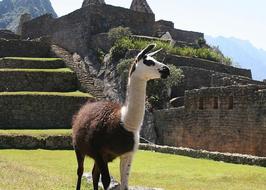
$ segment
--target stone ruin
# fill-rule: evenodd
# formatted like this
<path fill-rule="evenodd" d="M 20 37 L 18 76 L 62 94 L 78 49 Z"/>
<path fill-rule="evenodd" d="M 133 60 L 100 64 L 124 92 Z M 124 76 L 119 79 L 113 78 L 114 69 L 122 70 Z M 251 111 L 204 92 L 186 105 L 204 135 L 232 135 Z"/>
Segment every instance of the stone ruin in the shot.
<path fill-rule="evenodd" d="M 255 155 L 260 156 L 266 156 L 266 152 L 263 148 L 266 142 L 265 125 L 266 108 L 265 82 L 252 80 L 251 70 L 236 68 L 207 60 L 171 55 L 165 55 L 164 62 L 175 65 L 183 71 L 185 77 L 180 85 L 171 89 L 171 97 L 176 108 L 156 111 L 149 114 L 144 123 L 150 126 L 149 131 L 144 137 L 152 142 L 158 143 L 163 145 L 182 146 L 197 149 L 226 152 L 235 152 Z M 172 41 L 172 43 L 184 44 L 186 46 L 194 47 L 198 38 L 205 38 L 203 33 L 180 30 L 175 28 L 173 22 L 163 20 L 155 21 L 155 16 L 145 0 L 143 1 L 133 0 L 132 4 L 130 9 L 106 5 L 104 1 L 84 1 L 82 8 L 61 18 L 54 18 L 50 15 L 45 15 L 29 21 L 23 24 L 22 29 L 22 38 L 26 39 L 30 38 L 34 39 L 43 36 L 50 36 L 52 42 L 64 48 L 73 53 L 75 52 L 82 56 L 87 64 L 91 73 L 89 73 L 94 75 L 96 80 L 106 74 L 112 75 L 112 68 L 107 68 L 111 65 L 100 65 L 90 58 L 92 48 L 96 49 L 95 40 L 104 36 L 111 29 L 120 26 L 129 27 L 134 35 L 138 35 L 154 37 L 162 37 Z M 248 121 L 244 120 L 248 117 Z M 152 136 L 151 140 L 148 136 Z"/>
<path fill-rule="evenodd" d="M 175 29 L 173 23 L 169 21 L 155 21 L 155 15 L 147 8 L 149 7 L 146 1 L 134 0 L 130 9 L 108 5 L 100 1 L 84 1 L 83 7 L 69 14 L 59 18 L 54 18 L 50 15 L 43 15 L 24 24 L 22 28 L 22 37 L 26 39 L 29 38 L 33 39 L 42 36 L 50 36 L 53 42 L 65 48 L 70 51 L 79 53 L 81 56 L 86 57 L 90 48 L 91 48 L 92 42 L 97 36 L 107 32 L 111 29 L 120 26 L 125 27 L 129 27 L 133 34 L 138 35 L 143 35 L 147 36 L 160 37 L 167 32 L 170 33 L 174 41 L 181 41 L 188 43 L 195 44 L 197 40 L 204 37 L 203 33 Z"/>
<path fill-rule="evenodd" d="M 82 6 L 83 7 L 90 5 L 96 5 L 105 4 L 105 1 L 103 0 L 84 0 Z"/>
<path fill-rule="evenodd" d="M 153 12 L 149 5 L 148 4 L 146 0 L 133 0 L 131 5 L 130 8 L 130 9 L 135 11 L 142 12 L 146 13 L 153 14 Z"/>
<path fill-rule="evenodd" d="M 22 33 L 22 27 L 24 23 L 30 21 L 32 19 L 31 14 L 27 13 L 25 13 L 21 15 L 18 27 L 17 26 L 16 34 L 21 35 Z"/>

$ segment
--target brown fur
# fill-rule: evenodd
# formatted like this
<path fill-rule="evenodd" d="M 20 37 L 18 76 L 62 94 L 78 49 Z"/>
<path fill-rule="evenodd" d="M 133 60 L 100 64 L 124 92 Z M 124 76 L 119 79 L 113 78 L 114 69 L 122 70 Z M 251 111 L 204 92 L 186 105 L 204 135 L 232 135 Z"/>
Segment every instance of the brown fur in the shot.
<path fill-rule="evenodd" d="M 95 163 L 93 171 L 94 185 L 94 189 L 98 189 L 98 179 L 101 172 L 103 180 L 106 180 L 106 185 L 103 186 L 108 186 L 110 175 L 109 177 L 109 173 L 107 163 L 111 161 L 117 157 L 125 153 L 133 150 L 134 146 L 134 134 L 126 130 L 121 122 L 121 112 L 120 114 L 121 107 L 119 104 L 110 102 L 96 102 L 92 103 L 88 103 L 82 107 L 78 113 L 73 119 L 72 129 L 73 131 L 72 135 L 74 148 L 76 152 L 79 167 L 78 170 L 79 181 L 83 172 L 83 164 L 85 155 L 89 156 L 95 160 Z M 78 181 L 77 189 L 81 188 L 80 187 L 80 182 Z M 95 187 L 97 184 L 97 188 Z"/>
<path fill-rule="evenodd" d="M 110 102 L 97 102 L 93 103 L 88 103 L 84 106 L 81 109 L 73 121 L 73 144 L 75 148 L 79 150 L 84 154 L 89 156 L 95 159 L 95 153 L 98 152 L 104 155 L 104 160 L 108 162 L 113 160 L 116 157 L 129 151 L 133 149 L 134 142 L 128 142 L 128 138 L 134 139 L 133 133 L 127 131 L 123 128 L 123 124 L 120 122 L 121 114 L 120 112 L 121 106 L 118 104 Z"/>

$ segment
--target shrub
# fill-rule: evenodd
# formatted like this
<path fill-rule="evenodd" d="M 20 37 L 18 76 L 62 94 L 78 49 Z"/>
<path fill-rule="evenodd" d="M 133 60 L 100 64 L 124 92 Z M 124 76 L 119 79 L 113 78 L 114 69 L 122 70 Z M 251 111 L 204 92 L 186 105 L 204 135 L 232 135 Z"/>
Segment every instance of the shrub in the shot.
<path fill-rule="evenodd" d="M 114 61 L 118 61 L 122 58 L 124 58 L 126 53 L 128 49 L 129 48 L 125 45 L 127 44 L 119 43 L 115 43 L 115 45 L 111 48 L 110 53 L 111 51 L 111 60 Z"/>
<path fill-rule="evenodd" d="M 115 42 L 120 39 L 124 37 L 128 37 L 132 35 L 132 32 L 131 32 L 129 27 L 125 27 L 119 26 L 120 27 L 113 28 L 109 30 L 108 34 L 108 38 L 113 41 Z"/>
<path fill-rule="evenodd" d="M 124 73 L 125 73 L 127 77 L 129 70 L 131 64 L 132 64 L 134 60 L 133 58 L 131 59 L 125 59 L 121 61 L 121 62 L 117 64 L 116 68 L 118 73 L 121 75 Z"/>
<path fill-rule="evenodd" d="M 204 38 L 200 37 L 200 38 L 196 40 L 196 44 L 200 47 L 204 47 L 206 44 L 206 40 Z"/>
<path fill-rule="evenodd" d="M 168 65 L 170 69 L 170 75 L 167 79 L 161 80 L 153 80 L 148 82 L 147 90 L 147 94 L 148 102 L 151 104 L 152 108 L 158 109 L 162 109 L 166 107 L 167 107 L 167 103 L 169 102 L 169 97 L 168 90 L 172 88 L 170 87 L 176 86 L 180 83 L 183 77 L 183 75 L 182 70 L 173 65 Z"/>
<path fill-rule="evenodd" d="M 104 62 L 104 58 L 105 54 L 103 50 L 98 48 L 96 52 L 96 55 L 99 62 L 102 63 Z"/>

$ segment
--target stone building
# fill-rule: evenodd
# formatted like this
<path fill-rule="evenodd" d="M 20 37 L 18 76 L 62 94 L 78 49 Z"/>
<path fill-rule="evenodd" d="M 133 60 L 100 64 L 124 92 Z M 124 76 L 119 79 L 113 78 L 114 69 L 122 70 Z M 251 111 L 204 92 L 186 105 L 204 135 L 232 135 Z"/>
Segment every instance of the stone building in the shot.
<path fill-rule="evenodd" d="M 187 147 L 197 149 L 201 149 L 214 151 L 247 154 L 266 157 L 266 153 L 266 105 L 266 86 L 256 85 L 247 85 L 241 86 L 236 86 L 216 87 L 208 88 L 204 88 L 186 91 L 185 95 L 184 106 L 179 108 L 156 111 L 154 115 L 155 121 L 155 126 L 158 133 L 158 143 L 161 144 L 182 147 Z"/>
<path fill-rule="evenodd" d="M 148 4 L 146 0 L 133 0 L 131 5 L 130 8 L 130 9 L 135 11 L 148 13 L 153 14 L 153 12 L 149 5 Z"/>
<path fill-rule="evenodd" d="M 76 52 L 85 57 L 86 57 L 88 51 L 91 47 L 92 39 L 94 39 L 100 34 L 108 32 L 111 29 L 120 26 L 129 27 L 133 33 L 133 34 L 159 37 L 168 31 L 176 41 L 183 41 L 189 43 L 195 43 L 200 38 L 204 37 L 203 33 L 186 31 L 175 29 L 173 24 L 169 25 L 167 21 L 155 21 L 155 16 L 152 11 L 148 11 L 148 5 L 146 1 L 133 1 L 132 6 L 135 10 L 128 9 L 105 4 L 104 1 L 95 1 L 92 0 L 88 1 L 84 1 L 83 7 L 65 16 L 58 18 L 54 18 L 50 15 L 45 15 L 32 20 L 24 24 L 22 30 L 22 38 L 36 38 L 47 35 L 51 36 L 53 42 L 72 52 Z M 144 6 L 146 11 L 142 11 Z"/>
<path fill-rule="evenodd" d="M 30 14 L 29 13 L 25 13 L 21 15 L 20 18 L 19 24 L 16 31 L 16 34 L 21 35 L 22 31 L 22 27 L 24 23 L 30 21 L 32 18 Z"/>

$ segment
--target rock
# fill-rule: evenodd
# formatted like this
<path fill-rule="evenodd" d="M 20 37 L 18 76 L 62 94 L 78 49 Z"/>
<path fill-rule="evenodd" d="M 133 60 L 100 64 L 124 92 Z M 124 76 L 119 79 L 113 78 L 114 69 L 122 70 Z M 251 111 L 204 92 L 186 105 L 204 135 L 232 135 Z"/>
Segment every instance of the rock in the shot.
<path fill-rule="evenodd" d="M 160 39 L 169 40 L 171 45 L 175 45 L 175 41 L 172 37 L 171 35 L 168 31 L 160 37 L 162 38 Z"/>
<path fill-rule="evenodd" d="M 105 4 L 105 1 L 103 0 L 84 0 L 82 6 L 83 7 L 90 5 L 94 5 Z"/>
<path fill-rule="evenodd" d="M 174 97 L 176 98 L 172 98 L 170 101 L 170 105 L 173 107 L 179 107 L 184 106 L 184 97 Z"/>
<path fill-rule="evenodd" d="M 50 0 L 38 0 L 40 1 L 33 0 L 26 0 L 20 1 L 22 0 L 2 0 L 4 1 L 0 1 L 0 28 L 8 29 L 13 31 L 17 31 L 16 30 L 19 24 L 21 14 L 28 13 L 34 18 L 35 18 L 42 15 L 47 13 L 51 13 L 54 17 L 58 17 L 54 10 L 51 4 Z"/>
<path fill-rule="evenodd" d="M 130 9 L 135 11 L 142 12 L 146 13 L 153 14 L 153 12 L 149 5 L 148 4 L 146 0 L 133 0 L 131 5 Z"/>
<path fill-rule="evenodd" d="M 112 177 L 111 178 L 111 183 L 109 189 L 110 190 L 120 190 L 120 186 L 118 182 Z M 128 190 L 164 190 L 160 188 L 155 188 L 143 187 L 137 186 L 133 186 L 128 188 L 130 189 Z M 93 182 L 91 173 L 85 173 L 84 172 L 83 177 L 86 178 L 87 182 L 91 184 L 93 183 L 91 182 Z M 99 187 L 103 188 L 102 184 L 100 183 L 99 182 Z M 101 179 L 100 180 L 101 182 Z"/>
<path fill-rule="evenodd" d="M 16 34 L 21 35 L 22 29 L 23 24 L 26 22 L 30 21 L 31 19 L 31 15 L 29 13 L 25 13 L 21 15 L 20 18 L 19 24 L 16 30 Z"/>

